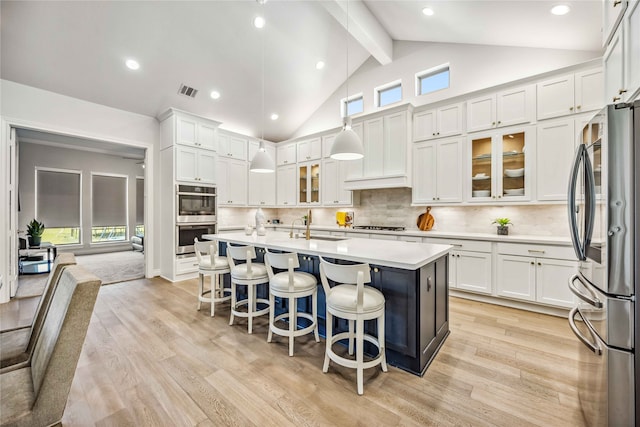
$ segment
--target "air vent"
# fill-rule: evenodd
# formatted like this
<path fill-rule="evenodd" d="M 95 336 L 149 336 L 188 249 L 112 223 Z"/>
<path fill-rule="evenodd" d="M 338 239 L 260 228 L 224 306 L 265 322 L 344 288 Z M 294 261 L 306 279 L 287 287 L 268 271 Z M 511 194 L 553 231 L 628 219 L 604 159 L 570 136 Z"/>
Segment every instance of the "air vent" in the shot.
<path fill-rule="evenodd" d="M 197 89 L 188 86 L 184 84 L 181 84 L 178 94 L 186 96 L 193 98 L 197 95 L 198 91 Z"/>

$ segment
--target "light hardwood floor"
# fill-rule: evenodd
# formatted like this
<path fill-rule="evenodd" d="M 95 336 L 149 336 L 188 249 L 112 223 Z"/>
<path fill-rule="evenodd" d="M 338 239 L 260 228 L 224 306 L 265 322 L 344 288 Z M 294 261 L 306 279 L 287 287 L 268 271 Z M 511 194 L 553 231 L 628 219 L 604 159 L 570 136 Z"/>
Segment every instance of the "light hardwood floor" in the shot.
<path fill-rule="evenodd" d="M 355 371 L 331 366 L 328 375 L 321 372 L 325 342 L 315 343 L 311 335 L 296 339 L 295 357 L 288 357 L 286 339 L 274 336 L 274 343 L 268 344 L 266 317 L 257 321 L 253 335 L 247 335 L 245 320 L 237 320 L 234 326 L 228 326 L 228 304 L 218 304 L 215 318 L 209 318 L 208 304 L 196 312 L 196 280 L 172 284 L 161 279 L 145 280 L 102 286 L 63 417 L 63 426 L 205 426 L 220 425 L 255 426 L 454 425 L 485 426 L 581 426 L 583 422 L 578 406 L 575 386 L 578 342 L 572 335 L 564 319 L 453 298 L 450 303 L 451 333 L 423 379 L 392 367 L 385 374 L 374 368 L 365 372 L 365 394 L 360 398 L 356 392 Z"/>

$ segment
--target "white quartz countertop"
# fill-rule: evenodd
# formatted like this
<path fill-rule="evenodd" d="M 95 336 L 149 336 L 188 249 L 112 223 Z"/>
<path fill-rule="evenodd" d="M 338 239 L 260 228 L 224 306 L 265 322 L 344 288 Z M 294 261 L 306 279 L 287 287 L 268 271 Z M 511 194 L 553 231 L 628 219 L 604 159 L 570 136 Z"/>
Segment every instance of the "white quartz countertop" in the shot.
<path fill-rule="evenodd" d="M 410 229 L 403 231 L 368 230 L 347 228 L 328 225 L 311 225 L 311 230 L 335 232 L 346 232 L 350 234 L 360 233 L 370 235 L 377 235 L 375 234 L 414 237 L 455 239 L 488 241 L 508 243 L 524 243 L 537 244 L 560 245 L 566 246 L 571 245 L 570 236 L 558 236 L 526 235 L 512 234 L 504 236 L 488 233 L 456 232 L 439 231 L 439 230 L 422 231 L 417 229 Z M 281 224 L 267 224 L 267 228 L 274 227 L 278 230 L 287 231 L 291 229 L 291 225 Z M 222 232 L 236 230 L 244 230 L 244 226 L 229 226 L 218 228 Z M 295 225 L 294 229 L 299 230 L 304 230 L 304 226 Z"/>
<path fill-rule="evenodd" d="M 289 238 L 289 233 L 277 231 L 268 231 L 266 236 L 257 236 L 255 232 L 250 236 L 243 233 L 228 233 L 203 235 L 204 239 L 223 241 L 238 244 L 247 244 L 276 250 L 289 251 L 352 261 L 411 270 L 416 270 L 448 253 L 452 246 L 448 245 L 372 239 L 353 237 L 347 237 L 343 240 L 331 241 L 315 239 L 307 240 L 300 238 Z"/>

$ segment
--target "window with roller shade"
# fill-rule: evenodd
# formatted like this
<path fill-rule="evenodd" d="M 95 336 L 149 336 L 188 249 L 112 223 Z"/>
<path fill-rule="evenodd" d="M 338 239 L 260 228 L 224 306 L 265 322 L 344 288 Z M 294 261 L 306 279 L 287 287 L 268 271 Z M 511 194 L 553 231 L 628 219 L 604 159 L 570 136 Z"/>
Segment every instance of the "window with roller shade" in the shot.
<path fill-rule="evenodd" d="M 120 175 L 107 175 L 92 173 L 91 178 L 92 229 L 91 238 L 92 243 L 111 242 L 117 242 L 127 240 L 127 213 L 128 209 L 127 190 L 127 185 L 128 177 Z"/>
<path fill-rule="evenodd" d="M 45 228 L 42 238 L 42 242 L 49 242 L 55 245 L 69 245 L 81 243 L 81 171 L 36 168 L 35 192 L 36 196 L 35 211 L 36 219 L 44 224 Z"/>
<path fill-rule="evenodd" d="M 140 236 L 144 236 L 144 178 L 136 178 L 136 215 L 135 234 Z"/>

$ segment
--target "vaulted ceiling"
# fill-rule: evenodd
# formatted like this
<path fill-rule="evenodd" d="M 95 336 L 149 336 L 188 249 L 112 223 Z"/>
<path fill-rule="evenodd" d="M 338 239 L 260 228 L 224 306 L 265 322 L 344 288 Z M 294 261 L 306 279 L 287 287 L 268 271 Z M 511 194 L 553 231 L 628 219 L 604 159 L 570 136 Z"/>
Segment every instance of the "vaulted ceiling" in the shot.
<path fill-rule="evenodd" d="M 2 1 L 0 8 L 0 76 L 5 79 L 116 108 L 155 117 L 171 106 L 223 122 L 225 128 L 274 141 L 288 139 L 347 78 L 347 39 L 349 74 L 353 72 L 371 56 L 383 64 L 393 60 L 393 40 L 486 44 L 595 51 L 600 50 L 601 2 L 593 0 L 568 1 L 572 12 L 564 16 L 552 16 L 549 11 L 556 1 L 537 0 L 525 1 L 444 0 L 418 1 L 352 0 L 301 1 L 269 0 L 265 5 L 253 1 Z M 177 94 L 181 83 L 199 89 L 196 98 L 190 98 Z M 141 64 L 138 71 L 129 70 L 123 65 L 127 58 L 134 58 Z M 266 26 L 259 31 L 251 22 L 259 15 L 266 17 Z M 421 11 L 427 5 L 434 10 L 434 16 L 424 16 Z M 222 95 L 216 101 L 209 96 L 214 89 Z M 349 10 L 349 37 L 346 31 L 347 6 Z M 321 60 L 327 65 L 318 71 L 316 63 Z M 273 112 L 280 116 L 275 122 L 268 118 Z"/>

